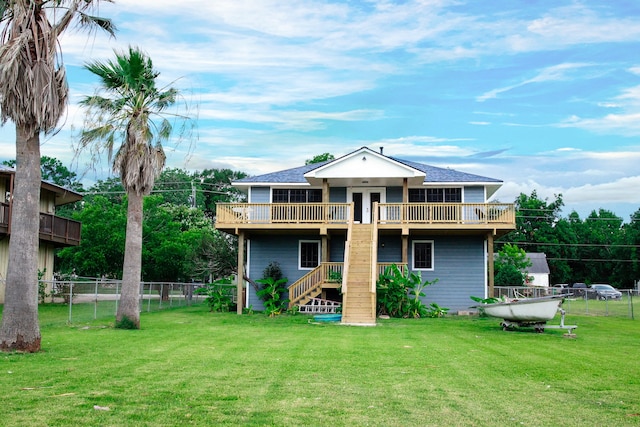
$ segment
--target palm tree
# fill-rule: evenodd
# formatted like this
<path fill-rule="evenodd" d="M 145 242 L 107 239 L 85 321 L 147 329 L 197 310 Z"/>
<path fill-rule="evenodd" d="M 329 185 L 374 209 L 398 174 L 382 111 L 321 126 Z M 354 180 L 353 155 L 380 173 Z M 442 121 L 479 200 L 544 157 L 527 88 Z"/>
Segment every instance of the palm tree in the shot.
<path fill-rule="evenodd" d="M 173 130 L 172 123 L 166 118 L 170 115 L 190 121 L 184 117 L 166 113 L 167 109 L 176 103 L 179 92 L 173 88 L 158 88 L 155 83 L 159 73 L 154 70 L 151 59 L 137 48 L 130 47 L 128 52 L 116 52 L 115 61 L 89 63 L 85 67 L 100 78 L 101 86 L 100 93 L 85 98 L 81 103 L 87 110 L 85 125 L 80 137 L 80 149 L 92 145 L 94 154 L 107 150 L 109 162 L 113 161 L 113 169 L 120 177 L 128 199 L 126 232 L 121 297 L 116 316 L 116 324 L 123 328 L 139 328 L 142 235 L 143 213 L 143 196 L 150 193 L 165 164 L 165 157 L 162 142 L 168 140 Z"/>
<path fill-rule="evenodd" d="M 40 165 L 40 132 L 47 134 L 53 132 L 66 106 L 68 90 L 65 71 L 61 63 L 58 36 L 74 21 L 78 22 L 80 27 L 101 28 L 113 35 L 115 29 L 109 20 L 87 14 L 101 0 L 0 0 L 0 119 L 3 124 L 10 120 L 14 123 L 16 132 L 16 173 L 13 193 L 11 231 L 4 309 L 0 331 L 0 350 L 35 352 L 40 350 L 40 335 L 37 312 L 39 225 L 39 202 L 41 178 Z"/>

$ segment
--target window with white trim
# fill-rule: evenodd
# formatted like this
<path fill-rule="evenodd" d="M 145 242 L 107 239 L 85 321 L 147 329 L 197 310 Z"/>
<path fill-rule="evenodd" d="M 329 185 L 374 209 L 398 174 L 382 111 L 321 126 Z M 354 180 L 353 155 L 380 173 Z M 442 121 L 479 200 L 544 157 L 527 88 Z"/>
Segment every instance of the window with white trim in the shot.
<path fill-rule="evenodd" d="M 313 269 L 319 265 L 320 261 L 320 241 L 314 240 L 300 240 L 299 243 L 299 269 L 304 270 L 309 270 Z"/>
<path fill-rule="evenodd" d="M 413 257 L 412 262 L 412 270 L 434 270 L 434 242 L 431 240 L 417 240 L 412 243 L 413 248 L 412 253 Z"/>

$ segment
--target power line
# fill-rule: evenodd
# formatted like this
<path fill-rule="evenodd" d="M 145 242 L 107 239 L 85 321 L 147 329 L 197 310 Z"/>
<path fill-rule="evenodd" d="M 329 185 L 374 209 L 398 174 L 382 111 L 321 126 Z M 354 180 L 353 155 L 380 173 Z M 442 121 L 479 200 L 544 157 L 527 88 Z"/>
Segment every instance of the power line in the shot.
<path fill-rule="evenodd" d="M 640 248 L 640 245 L 614 244 L 607 244 L 573 243 L 557 243 L 535 242 L 513 242 L 499 241 L 495 241 L 495 244 L 512 244 L 526 246 L 536 245 L 539 246 L 561 246 L 594 247 L 607 247 L 636 248 Z"/>
<path fill-rule="evenodd" d="M 564 261 L 585 262 L 616 262 L 631 263 L 635 262 L 636 263 L 640 263 L 640 260 L 636 259 L 599 259 L 567 258 L 563 258 L 551 257 L 546 260 L 560 261 Z"/>

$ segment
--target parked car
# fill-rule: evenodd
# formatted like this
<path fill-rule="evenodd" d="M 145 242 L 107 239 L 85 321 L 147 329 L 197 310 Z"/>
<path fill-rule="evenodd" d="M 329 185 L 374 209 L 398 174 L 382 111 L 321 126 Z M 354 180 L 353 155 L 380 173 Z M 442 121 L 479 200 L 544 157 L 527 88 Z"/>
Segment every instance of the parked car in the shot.
<path fill-rule="evenodd" d="M 585 283 L 579 282 L 577 283 L 573 283 L 571 287 L 570 293 L 571 293 L 576 297 L 582 297 L 586 295 L 589 291 L 589 287 Z"/>
<path fill-rule="evenodd" d="M 608 284 L 593 284 L 591 287 L 591 291 L 589 296 L 599 300 L 615 299 L 620 300 L 622 296 L 622 293 Z"/>
<path fill-rule="evenodd" d="M 571 293 L 571 289 L 569 284 L 561 283 L 563 284 L 557 284 L 553 285 L 553 294 L 557 295 L 558 294 L 567 294 Z"/>

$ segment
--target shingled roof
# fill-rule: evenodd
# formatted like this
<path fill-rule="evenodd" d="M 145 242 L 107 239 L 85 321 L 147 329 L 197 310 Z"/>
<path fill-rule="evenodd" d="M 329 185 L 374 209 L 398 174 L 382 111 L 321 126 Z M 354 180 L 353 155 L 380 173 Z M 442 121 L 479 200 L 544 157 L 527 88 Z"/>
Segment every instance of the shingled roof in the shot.
<path fill-rule="evenodd" d="M 453 169 L 436 167 L 420 163 L 388 156 L 384 156 L 387 158 L 423 172 L 426 174 L 425 183 L 489 183 L 502 184 L 501 180 L 458 171 Z M 304 175 L 308 172 L 333 162 L 339 161 L 342 157 L 337 159 L 274 172 L 245 178 L 233 182 L 238 184 L 255 183 L 288 183 L 295 184 L 308 182 Z"/>

